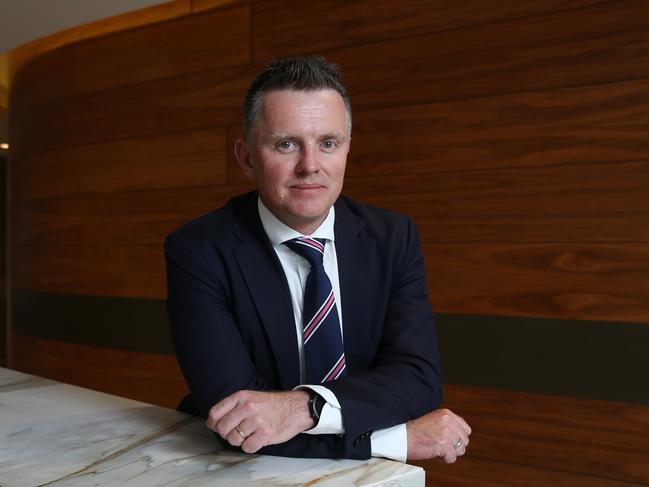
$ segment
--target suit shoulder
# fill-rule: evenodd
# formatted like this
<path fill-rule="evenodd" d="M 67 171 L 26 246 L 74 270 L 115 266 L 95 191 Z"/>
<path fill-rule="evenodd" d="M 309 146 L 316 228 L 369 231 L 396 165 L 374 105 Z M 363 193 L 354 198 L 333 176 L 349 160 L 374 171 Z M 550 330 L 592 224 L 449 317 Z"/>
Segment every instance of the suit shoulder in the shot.
<path fill-rule="evenodd" d="M 365 226 L 364 230 L 378 237 L 386 236 L 398 230 L 404 229 L 414 224 L 411 218 L 405 214 L 375 206 L 370 205 L 356 201 L 346 197 L 341 196 L 338 203 L 364 222 Z"/>
<path fill-rule="evenodd" d="M 254 197 L 256 202 L 256 194 L 249 193 L 231 198 L 224 206 L 206 214 L 202 215 L 187 222 L 170 233 L 167 237 L 167 242 L 179 239 L 190 241 L 195 243 L 209 241 L 213 242 L 227 240 L 232 233 L 227 230 L 232 228 L 238 208 L 245 204 L 250 204 L 250 200 Z"/>

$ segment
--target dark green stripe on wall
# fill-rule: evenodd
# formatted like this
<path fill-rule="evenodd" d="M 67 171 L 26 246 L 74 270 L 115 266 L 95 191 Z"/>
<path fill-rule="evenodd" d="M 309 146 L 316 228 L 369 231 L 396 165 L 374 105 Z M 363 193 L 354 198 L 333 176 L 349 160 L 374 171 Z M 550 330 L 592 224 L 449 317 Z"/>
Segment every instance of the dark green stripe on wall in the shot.
<path fill-rule="evenodd" d="M 437 314 L 437 323 L 445 383 L 649 404 L 649 324 L 447 314 Z M 135 351 L 173 354 L 164 301 L 160 300 L 49 294 L 13 289 L 11 294 L 13 330 L 19 333 L 73 343 Z"/>
<path fill-rule="evenodd" d="M 438 331 L 441 347 L 442 368 L 445 382 L 520 391 L 649 404 L 649 324 L 491 316 L 449 315 L 438 315 Z"/>
<path fill-rule="evenodd" d="M 11 325 L 17 333 L 72 343 L 125 350 L 155 353 L 173 354 L 165 304 L 164 300 L 43 293 L 24 290 L 12 289 L 10 297 L 11 303 Z"/>

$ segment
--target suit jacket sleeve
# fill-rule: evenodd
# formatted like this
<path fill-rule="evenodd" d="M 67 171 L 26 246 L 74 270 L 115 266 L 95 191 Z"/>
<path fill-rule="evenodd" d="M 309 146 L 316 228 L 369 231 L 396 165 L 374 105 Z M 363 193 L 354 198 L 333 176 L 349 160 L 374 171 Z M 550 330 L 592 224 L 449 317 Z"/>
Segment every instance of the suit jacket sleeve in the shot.
<path fill-rule="evenodd" d="M 442 399 L 442 388 L 436 337 L 431 306 L 428 297 L 425 269 L 417 229 L 409 218 L 399 216 L 392 222 L 384 234 L 379 231 L 376 239 L 383 262 L 387 262 L 378 275 L 368 266 L 367 274 L 388 287 L 382 291 L 375 291 L 382 287 L 368 282 L 367 286 L 379 295 L 374 297 L 373 307 L 382 311 L 372 317 L 376 321 L 367 325 L 367 344 L 372 358 L 364 370 L 351 370 L 348 376 L 343 379 L 324 385 L 335 393 L 341 405 L 347 441 L 351 443 L 350 447 L 368 442 L 372 431 L 393 426 L 418 417 L 439 407 Z M 360 325 L 362 317 L 356 322 L 349 323 L 350 314 L 345 311 L 348 305 L 343 299 L 343 324 L 346 330 Z M 375 336 L 373 330 L 379 330 Z"/>

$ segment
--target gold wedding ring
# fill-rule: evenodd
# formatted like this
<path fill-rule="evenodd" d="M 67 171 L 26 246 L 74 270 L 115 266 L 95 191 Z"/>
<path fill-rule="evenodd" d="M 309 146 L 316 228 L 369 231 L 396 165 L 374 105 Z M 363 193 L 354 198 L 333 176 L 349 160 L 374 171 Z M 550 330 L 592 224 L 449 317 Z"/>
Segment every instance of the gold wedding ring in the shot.
<path fill-rule="evenodd" d="M 238 425 L 235 429 L 236 433 L 244 440 L 246 440 L 248 436 L 243 433 L 239 427 Z"/>

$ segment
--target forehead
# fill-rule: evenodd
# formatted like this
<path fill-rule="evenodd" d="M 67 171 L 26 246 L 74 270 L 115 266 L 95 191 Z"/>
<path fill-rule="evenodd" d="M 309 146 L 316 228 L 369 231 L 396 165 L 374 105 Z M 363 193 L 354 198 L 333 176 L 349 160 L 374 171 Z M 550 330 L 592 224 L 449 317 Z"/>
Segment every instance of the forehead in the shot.
<path fill-rule="evenodd" d="M 263 95 L 261 103 L 259 126 L 267 129 L 298 128 L 318 127 L 347 132 L 347 115 L 344 101 L 338 92 L 332 89 L 324 89 L 322 90 L 272 90 Z"/>

